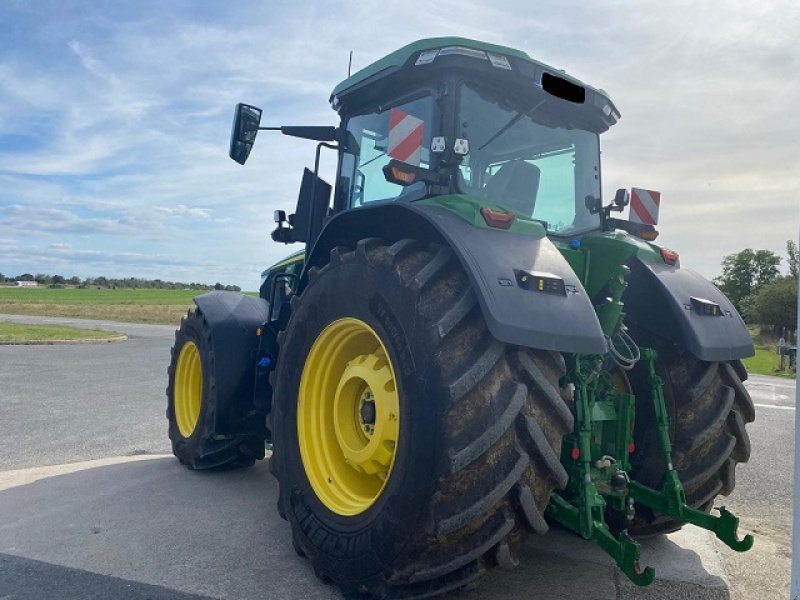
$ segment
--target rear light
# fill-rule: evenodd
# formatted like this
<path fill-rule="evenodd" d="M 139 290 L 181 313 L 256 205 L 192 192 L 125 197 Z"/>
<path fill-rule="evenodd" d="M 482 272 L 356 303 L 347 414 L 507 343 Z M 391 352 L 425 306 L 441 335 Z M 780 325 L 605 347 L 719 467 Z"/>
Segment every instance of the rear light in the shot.
<path fill-rule="evenodd" d="M 638 235 L 641 239 L 652 242 L 659 236 L 659 232 L 653 228 L 654 229 L 644 229 L 639 232 Z"/>
<path fill-rule="evenodd" d="M 487 56 L 485 52 L 477 49 L 461 46 L 450 46 L 439 49 L 438 56 L 453 55 L 461 55 L 479 59 L 486 60 Z"/>
<path fill-rule="evenodd" d="M 488 226 L 495 228 L 505 229 L 509 229 L 514 222 L 516 217 L 515 213 L 495 210 L 486 207 L 482 207 L 480 212 Z"/>
<path fill-rule="evenodd" d="M 609 217 L 607 220 L 609 225 L 614 228 L 623 230 L 646 241 L 652 242 L 658 237 L 659 233 L 653 225 L 635 222 L 627 220 L 617 219 Z"/>
<path fill-rule="evenodd" d="M 388 166 L 389 172 L 387 176 L 388 181 L 402 185 L 409 185 L 415 181 L 416 177 L 416 173 L 406 171 L 396 166 Z"/>
<path fill-rule="evenodd" d="M 665 264 L 672 266 L 676 264 L 679 258 L 679 254 L 675 251 L 664 248 L 661 248 L 660 252 L 663 260 Z"/>
<path fill-rule="evenodd" d="M 439 56 L 456 55 L 460 55 L 483 60 L 489 60 L 493 67 L 506 70 L 513 70 L 508 58 L 503 55 L 462 46 L 449 46 L 438 49 L 430 49 L 421 51 L 415 63 L 415 66 L 426 65 L 432 63 Z"/>

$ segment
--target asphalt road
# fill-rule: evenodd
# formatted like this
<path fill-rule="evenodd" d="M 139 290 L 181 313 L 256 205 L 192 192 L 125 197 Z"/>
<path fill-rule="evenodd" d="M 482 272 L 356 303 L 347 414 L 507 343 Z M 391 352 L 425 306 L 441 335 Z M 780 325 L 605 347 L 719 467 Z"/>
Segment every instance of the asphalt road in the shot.
<path fill-rule="evenodd" d="M 784 599 L 788 597 L 792 549 L 792 511 L 796 385 L 794 380 L 756 375 L 751 375 L 746 385 L 756 405 L 756 421 L 748 426 L 752 447 L 751 457 L 748 463 L 738 466 L 736 474 L 737 485 L 733 495 L 721 502 L 741 518 L 741 530 L 752 533 L 756 538 L 755 547 L 742 555 L 721 549 L 725 569 L 734 585 L 732 589 L 733 600 L 768 599 Z"/>
<path fill-rule="evenodd" d="M 101 327 L 128 334 L 128 341 L 104 344 L 52 346 L 0 346 L 0 600 L 46 598 L 224 598 L 234 600 L 254 598 L 337 598 L 335 590 L 316 581 L 308 564 L 292 552 L 288 527 L 274 512 L 277 489 L 263 462 L 246 471 L 210 475 L 185 472 L 169 454 L 164 414 L 166 371 L 174 331 L 173 327 L 100 322 Z M 724 503 L 742 518 L 741 529 L 756 533 L 756 546 L 739 556 L 694 528 L 644 543 L 642 564 L 654 561 L 661 579 L 650 589 L 633 589 L 598 549 L 563 532 L 554 532 L 527 545 L 520 568 L 510 573 L 492 572 L 468 598 L 523 598 L 535 591 L 543 598 L 782 598 L 787 596 L 791 550 L 791 510 L 795 391 L 793 381 L 753 375 L 747 385 L 757 405 L 757 421 L 749 427 L 753 448 L 751 462 L 738 468 L 736 493 Z M 98 326 L 98 321 L 0 316 L 4 319 Z M 698 576 L 678 592 L 675 583 L 691 572 Z"/>
<path fill-rule="evenodd" d="M 175 328 L 167 326 L 113 323 L 72 319 L 2 316 L 6 320 L 46 323 L 53 322 L 100 328 L 127 334 L 130 338 L 123 342 L 43 346 L 0 346 L 0 470 L 59 464 L 112 456 L 170 452 L 166 434 L 165 407 L 166 370 Z"/>

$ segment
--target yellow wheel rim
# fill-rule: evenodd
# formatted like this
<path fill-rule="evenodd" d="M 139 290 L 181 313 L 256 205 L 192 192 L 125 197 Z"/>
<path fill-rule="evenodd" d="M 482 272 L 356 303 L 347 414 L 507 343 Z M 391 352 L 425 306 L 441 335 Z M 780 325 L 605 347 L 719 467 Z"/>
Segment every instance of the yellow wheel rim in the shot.
<path fill-rule="evenodd" d="M 300 450 L 305 472 L 316 495 L 327 508 L 339 515 L 350 516 L 362 513 L 375 503 L 384 489 L 394 466 L 399 435 L 400 419 L 399 400 L 393 366 L 383 343 L 375 331 L 363 321 L 353 318 L 344 318 L 333 322 L 320 333 L 307 356 L 300 382 L 297 425 Z"/>
<path fill-rule="evenodd" d="M 188 340 L 181 349 L 176 366 L 174 386 L 174 406 L 175 418 L 180 434 L 185 438 L 190 437 L 196 428 L 200 412 L 202 397 L 202 368 L 199 351 L 195 343 Z"/>

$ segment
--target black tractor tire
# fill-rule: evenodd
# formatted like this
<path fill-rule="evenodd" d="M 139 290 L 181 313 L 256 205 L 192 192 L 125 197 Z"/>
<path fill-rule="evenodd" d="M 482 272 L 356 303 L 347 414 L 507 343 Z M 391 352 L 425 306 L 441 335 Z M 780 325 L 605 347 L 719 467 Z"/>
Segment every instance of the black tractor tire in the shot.
<path fill-rule="evenodd" d="M 747 372 L 740 360 L 717 362 L 703 361 L 672 343 L 641 332 L 635 338 L 640 346 L 653 347 L 658 353 L 655 370 L 664 383 L 663 389 L 670 426 L 673 464 L 684 487 L 687 504 L 699 510 L 709 512 L 717 495 L 730 495 L 735 485 L 735 469 L 737 464 L 749 461 L 751 447 L 746 425 L 755 419 L 755 406 L 743 383 L 747 378 Z M 637 398 L 634 432 L 635 451 L 631 456 L 631 477 L 654 489 L 661 489 L 666 467 L 659 440 L 645 364 L 641 360 L 630 374 L 631 385 Z M 681 528 L 685 523 L 654 513 L 648 507 L 638 506 L 634 520 L 626 526 L 631 535 L 644 536 L 675 531 Z"/>
<path fill-rule="evenodd" d="M 274 379 L 275 399 L 270 419 L 275 444 L 269 467 L 280 483 L 279 513 L 291 523 L 294 546 L 299 555 L 308 557 L 318 577 L 338 585 L 345 594 L 376 598 L 429 597 L 464 587 L 493 566 L 513 567 L 515 547 L 529 532 L 546 533 L 547 527 L 543 515 L 553 490 L 565 487 L 568 477 L 559 460 L 562 436 L 574 427 L 569 406 L 570 390 L 558 387 L 566 368 L 561 354 L 504 345 L 490 335 L 466 275 L 456 257 L 444 246 L 405 239 L 387 246 L 378 239 L 364 239 L 355 248 L 335 247 L 323 269 L 311 268 L 308 287 L 292 302 L 293 312 L 285 332 L 279 335 L 280 357 Z M 312 490 L 299 448 L 297 418 L 298 391 L 306 357 L 322 329 L 345 316 L 369 323 L 387 349 L 396 375 L 400 404 L 401 425 L 393 469 L 375 503 L 360 514 L 345 517 L 328 509 Z"/>
<path fill-rule="evenodd" d="M 200 309 L 188 310 L 175 334 L 175 343 L 171 350 L 171 360 L 168 369 L 167 404 L 166 415 L 168 422 L 168 432 L 174 454 L 182 464 L 193 470 L 224 470 L 250 466 L 258 459 L 264 458 L 266 433 L 265 416 L 256 415 L 242 421 L 241 432 L 224 436 L 213 434 L 214 416 L 218 400 L 214 378 L 214 350 L 209 326 Z M 195 345 L 199 359 L 200 377 L 202 381 L 199 412 L 193 431 L 187 437 L 182 434 L 176 416 L 176 375 L 180 353 L 189 342 Z"/>

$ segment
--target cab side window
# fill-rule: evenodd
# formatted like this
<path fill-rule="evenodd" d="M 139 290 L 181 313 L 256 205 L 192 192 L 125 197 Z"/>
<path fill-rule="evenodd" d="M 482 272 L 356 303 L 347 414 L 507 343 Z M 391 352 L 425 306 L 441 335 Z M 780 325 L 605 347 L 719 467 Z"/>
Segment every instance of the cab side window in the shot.
<path fill-rule="evenodd" d="M 270 302 L 272 301 L 271 294 L 275 285 L 275 303 L 279 304 L 289 299 L 293 293 L 294 281 L 295 277 L 299 277 L 304 264 L 303 260 L 298 260 L 274 267 L 262 274 L 262 282 L 259 293 L 260 297 Z"/>
<path fill-rule="evenodd" d="M 418 99 L 383 110 L 353 117 L 348 120 L 346 145 L 341 164 L 339 185 L 345 194 L 345 205 L 350 208 L 361 206 L 370 202 L 395 199 L 408 189 L 399 185 L 387 182 L 382 169 L 392 159 L 427 168 L 431 165 L 430 146 L 433 133 L 433 100 L 431 96 L 425 96 Z"/>

